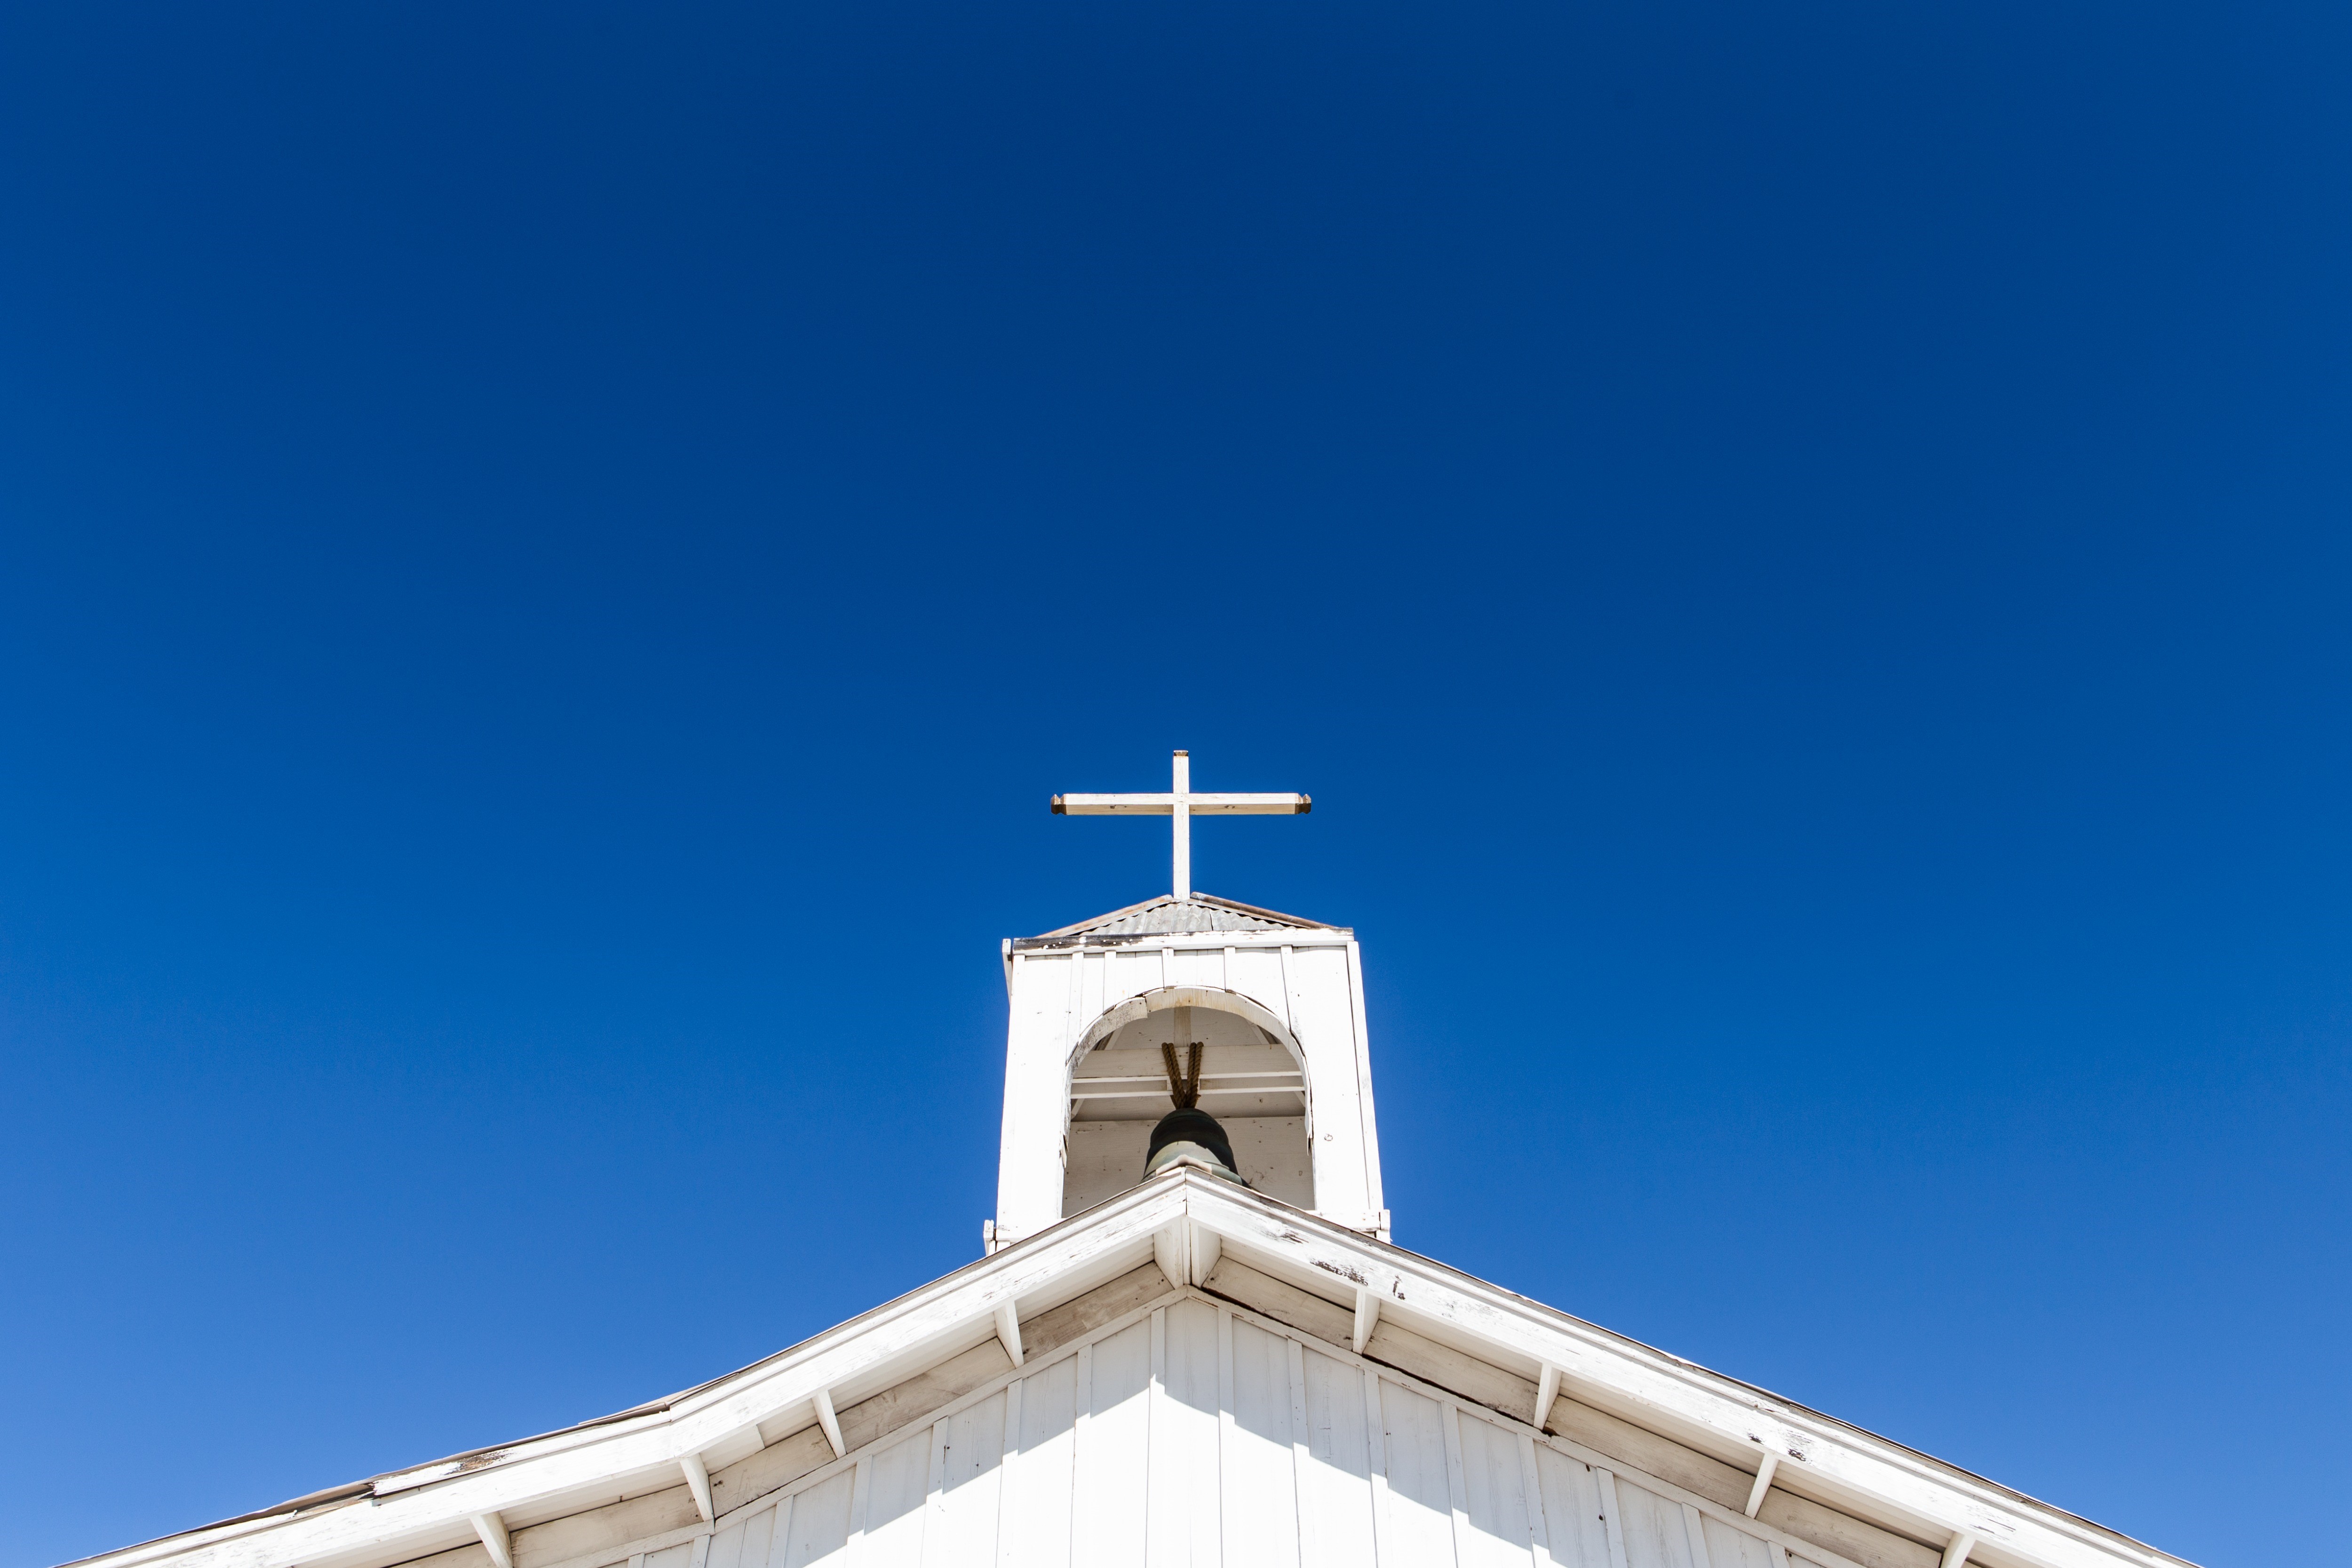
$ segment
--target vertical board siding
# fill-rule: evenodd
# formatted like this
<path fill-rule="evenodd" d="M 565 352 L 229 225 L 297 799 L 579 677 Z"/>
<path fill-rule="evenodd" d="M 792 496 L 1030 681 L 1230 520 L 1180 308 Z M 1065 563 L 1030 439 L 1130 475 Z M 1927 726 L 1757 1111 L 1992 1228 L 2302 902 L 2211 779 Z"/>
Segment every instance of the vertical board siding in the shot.
<path fill-rule="evenodd" d="M 815 1488 L 803 1491 L 792 1500 L 782 1568 L 806 1568 L 822 1563 L 832 1568 L 845 1562 L 849 1533 L 855 1470 L 843 1470 Z"/>
<path fill-rule="evenodd" d="M 870 1494 L 864 1507 L 864 1540 L 859 1568 L 921 1568 L 923 1537 L 934 1436 L 928 1424 L 911 1436 L 874 1456 L 869 1471 Z"/>
<path fill-rule="evenodd" d="M 1301 1479 L 1301 1511 L 1313 1520 L 1312 1557 L 1307 1568 L 1351 1568 L 1377 1561 L 1372 1515 L 1371 1468 L 1362 1373 L 1356 1368 L 1308 1349 L 1304 1354 L 1308 1460 Z"/>
<path fill-rule="evenodd" d="M 1143 1568 L 1146 1538 L 1150 1363 L 1150 1323 L 1147 1319 L 1095 1345 L 1084 1451 L 1077 1468 L 1084 1484 L 1076 1503 L 1083 1516 L 1077 1538 L 1087 1543 L 1082 1561 L 1090 1568 Z"/>
<path fill-rule="evenodd" d="M 1548 1447 L 1537 1445 L 1536 1457 L 1549 1554 L 1559 1568 L 1611 1568 L 1608 1538 L 1596 1478 L 1589 1467 Z"/>
<path fill-rule="evenodd" d="M 745 1523 L 745 1542 L 740 1568 L 769 1568 L 775 1542 L 776 1529 L 788 1510 L 787 1504 L 762 1510 Z"/>
<path fill-rule="evenodd" d="M 994 1560 L 996 1552 L 1003 1468 L 1003 1459 L 1008 1395 L 1001 1392 L 948 1420 L 939 1492 L 933 1501 L 931 1521 L 927 1530 L 927 1563 L 982 1565 Z"/>
<path fill-rule="evenodd" d="M 706 1562 L 708 1568 L 740 1568 L 745 1538 L 745 1526 L 739 1523 L 717 1532 L 712 1540 Z"/>
<path fill-rule="evenodd" d="M 1184 1300 L 1166 1309 L 1161 1395 L 1151 1455 L 1152 1568 L 1222 1568 L 1223 1519 L 1219 1446 L 1221 1367 L 1218 1353 L 1218 1313 L 1205 1303 Z"/>
<path fill-rule="evenodd" d="M 1010 1546 L 1003 1560 L 1028 1568 L 1066 1568 L 1071 1559 L 1076 1360 L 1063 1360 L 1023 1380 L 1022 1432 L 1014 1500 L 1004 1524 Z"/>
<path fill-rule="evenodd" d="M 1528 1507 L 1517 1436 L 1465 1412 L 1459 1424 L 1465 1491 L 1463 1506 L 1469 1525 L 1463 1568 L 1528 1568 L 1532 1562 Z"/>
<path fill-rule="evenodd" d="M 1695 1568 L 1682 1506 L 1637 1486 L 1620 1472 L 1616 1481 L 1628 1568 Z"/>
<path fill-rule="evenodd" d="M 1256 1568 L 1277 1563 L 1291 1568 L 1299 1563 L 1297 1500 L 1292 1448 L 1292 1399 L 1286 1340 L 1244 1321 L 1235 1321 L 1232 1332 L 1234 1407 L 1231 1431 L 1234 1447 L 1225 1466 L 1224 1510 L 1234 1527 L 1227 1531 L 1227 1568 Z"/>
<path fill-rule="evenodd" d="M 701 1540 L 644 1554 L 643 1568 L 1811 1568 L 1811 1564 L 1711 1513 L 1568 1456 L 1476 1408 L 1419 1393 L 1315 1342 L 1261 1328 L 1231 1311 L 1189 1298 L 1173 1302 L 961 1408 L 862 1451 L 852 1465 Z"/>
<path fill-rule="evenodd" d="M 1452 1506 L 1442 1408 L 1436 1401 L 1385 1381 L 1380 1389 L 1387 1463 L 1388 1532 L 1384 1545 L 1395 1548 L 1399 1563 L 1412 1565 L 1454 1563 Z"/>
<path fill-rule="evenodd" d="M 1766 1542 L 1711 1518 L 1705 1521 L 1705 1538 L 1712 1568 L 1776 1568 Z"/>

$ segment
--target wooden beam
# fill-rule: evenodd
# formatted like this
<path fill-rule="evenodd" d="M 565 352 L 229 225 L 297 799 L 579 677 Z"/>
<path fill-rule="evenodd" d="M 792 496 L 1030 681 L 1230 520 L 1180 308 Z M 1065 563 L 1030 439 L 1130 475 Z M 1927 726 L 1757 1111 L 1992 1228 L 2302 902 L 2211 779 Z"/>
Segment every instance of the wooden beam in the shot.
<path fill-rule="evenodd" d="M 1963 1530 L 1954 1533 L 1943 1553 L 1940 1568 L 1962 1568 L 1977 1542 L 1977 1537 L 1973 1531 Z"/>
<path fill-rule="evenodd" d="M 472 1516 L 470 1522 L 498 1568 L 513 1568 L 509 1533 L 500 1513 L 492 1511 Z"/>
<path fill-rule="evenodd" d="M 680 1463 L 698 1511 L 706 1522 L 715 1523 L 716 1516 L 709 1474 L 700 1454 L 688 1454 L 681 1457 Z"/>
<path fill-rule="evenodd" d="M 1558 1393 L 1559 1379 L 1559 1370 L 1548 1363 L 1541 1364 L 1533 1417 L 1531 1424 L 1538 1431 L 1545 1430 L 1549 1415 Z"/>
<path fill-rule="evenodd" d="M 1361 1354 L 1376 1326 L 1379 1313 L 1379 1298 L 1367 1287 L 1360 1286 L 1356 1291 L 1352 1347 L 1356 1353 Z"/>
<path fill-rule="evenodd" d="M 1769 1490 L 1780 1460 L 1779 1454 L 1765 1452 L 1744 1510 L 1747 1517 L 1755 1519 Z"/>
<path fill-rule="evenodd" d="M 813 1403 L 818 1421 L 836 1459 L 844 1457 L 847 1451 L 828 1388 L 820 1388 L 813 1394 Z"/>
<path fill-rule="evenodd" d="M 994 1315 L 995 1332 L 1013 1367 L 1018 1368 L 1024 1365 L 1024 1357 L 1014 1300 L 1007 1300 L 998 1307 Z"/>

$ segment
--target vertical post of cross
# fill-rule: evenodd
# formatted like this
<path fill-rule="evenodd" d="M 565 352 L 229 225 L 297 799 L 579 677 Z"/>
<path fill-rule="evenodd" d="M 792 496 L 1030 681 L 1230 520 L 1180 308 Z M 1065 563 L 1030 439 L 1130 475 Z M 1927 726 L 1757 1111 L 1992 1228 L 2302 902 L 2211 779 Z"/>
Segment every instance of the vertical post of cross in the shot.
<path fill-rule="evenodd" d="M 1172 875 L 1173 895 L 1178 900 L 1189 899 L 1192 889 L 1189 824 L 1190 816 L 1189 752 L 1185 749 L 1173 752 L 1171 796 L 1172 837 Z"/>

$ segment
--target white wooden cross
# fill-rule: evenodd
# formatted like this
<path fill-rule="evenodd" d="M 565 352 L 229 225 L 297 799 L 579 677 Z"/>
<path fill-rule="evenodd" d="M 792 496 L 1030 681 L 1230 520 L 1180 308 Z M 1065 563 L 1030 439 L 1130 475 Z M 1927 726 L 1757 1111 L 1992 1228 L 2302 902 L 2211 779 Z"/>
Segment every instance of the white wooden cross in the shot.
<path fill-rule="evenodd" d="M 1195 814 L 1251 815 L 1306 814 L 1311 810 L 1311 797 L 1302 794 L 1194 794 L 1189 787 L 1189 752 L 1178 749 L 1173 754 L 1171 792 L 1161 794 L 1070 794 L 1053 796 L 1051 809 L 1056 815 L 1170 815 L 1172 818 L 1172 876 L 1174 898 L 1186 899 L 1192 895 L 1189 818 Z"/>

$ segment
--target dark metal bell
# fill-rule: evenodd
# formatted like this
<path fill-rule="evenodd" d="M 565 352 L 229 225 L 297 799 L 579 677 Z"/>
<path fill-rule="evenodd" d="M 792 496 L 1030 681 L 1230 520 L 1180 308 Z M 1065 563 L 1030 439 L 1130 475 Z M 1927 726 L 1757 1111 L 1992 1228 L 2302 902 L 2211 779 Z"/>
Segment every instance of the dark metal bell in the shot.
<path fill-rule="evenodd" d="M 1148 1180 L 1171 1165 L 1186 1163 L 1207 1169 L 1210 1173 L 1245 1186 L 1251 1185 L 1238 1173 L 1229 1139 L 1220 1123 L 1213 1116 L 1194 1107 L 1175 1110 L 1160 1121 L 1151 1133 L 1143 1179 Z"/>

